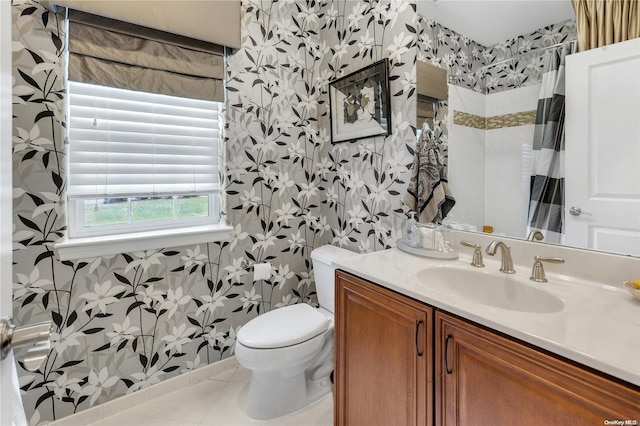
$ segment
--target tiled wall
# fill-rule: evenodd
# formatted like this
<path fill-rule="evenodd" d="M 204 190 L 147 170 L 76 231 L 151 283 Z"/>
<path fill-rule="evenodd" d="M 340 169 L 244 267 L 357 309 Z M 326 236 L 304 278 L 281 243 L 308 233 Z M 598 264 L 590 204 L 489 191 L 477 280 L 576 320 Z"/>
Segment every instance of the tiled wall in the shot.
<path fill-rule="evenodd" d="M 509 113 L 493 116 L 486 117 L 486 130 L 492 130 L 534 124 L 536 115 L 536 110 L 528 110 L 519 112 Z M 515 97 L 515 94 L 511 95 Z"/>
<path fill-rule="evenodd" d="M 486 157 L 485 224 L 494 226 L 494 232 L 522 238 L 526 237 L 526 224 L 528 212 L 531 166 L 531 152 L 537 103 L 540 88 L 540 84 L 524 86 L 507 91 L 497 92 L 486 95 L 487 129 L 485 133 Z M 517 122 L 501 123 L 497 126 L 489 126 L 492 117 L 517 117 Z"/>
<path fill-rule="evenodd" d="M 476 91 L 458 86 L 450 85 L 448 104 L 452 111 L 464 111 L 469 116 L 478 118 L 474 120 L 477 126 L 464 126 L 451 123 L 449 131 L 449 157 L 448 176 L 451 189 L 456 199 L 456 204 L 450 213 L 448 218 L 475 228 L 480 231 L 485 222 L 485 192 L 486 134 L 485 127 L 486 105 L 486 96 Z M 449 117 L 452 122 L 453 117 Z"/>
<path fill-rule="evenodd" d="M 452 124 L 467 127 L 471 127 L 477 129 L 486 130 L 487 125 L 486 121 L 486 117 L 480 115 L 476 115 L 461 111 L 456 110 L 452 110 Z"/>
<path fill-rule="evenodd" d="M 454 219 L 473 225 L 479 230 L 484 225 L 493 225 L 495 233 L 525 238 L 530 176 L 530 158 L 538 94 L 540 84 L 485 95 L 460 87 L 451 86 L 449 103 L 454 112 L 452 119 L 450 153 L 450 182 L 453 189 L 458 192 L 457 203 L 452 212 Z M 469 110 L 473 113 L 462 113 L 460 109 Z M 505 111 L 518 111 L 509 114 Z"/>
<path fill-rule="evenodd" d="M 536 110 L 534 110 L 511 113 L 486 117 L 470 114 L 462 111 L 454 110 L 452 112 L 452 124 L 484 130 L 492 130 L 510 127 L 516 127 L 535 123 Z"/>

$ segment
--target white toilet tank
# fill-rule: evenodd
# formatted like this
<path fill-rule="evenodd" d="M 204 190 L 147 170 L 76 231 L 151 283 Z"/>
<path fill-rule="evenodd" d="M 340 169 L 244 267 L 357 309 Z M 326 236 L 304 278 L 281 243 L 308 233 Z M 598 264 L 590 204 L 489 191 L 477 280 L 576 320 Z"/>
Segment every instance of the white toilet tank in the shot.
<path fill-rule="evenodd" d="M 336 268 L 332 265 L 332 261 L 358 254 L 349 250 L 330 245 L 324 245 L 313 250 L 311 254 L 313 265 L 314 275 L 318 300 L 321 307 L 333 313 L 335 300 L 335 272 Z"/>

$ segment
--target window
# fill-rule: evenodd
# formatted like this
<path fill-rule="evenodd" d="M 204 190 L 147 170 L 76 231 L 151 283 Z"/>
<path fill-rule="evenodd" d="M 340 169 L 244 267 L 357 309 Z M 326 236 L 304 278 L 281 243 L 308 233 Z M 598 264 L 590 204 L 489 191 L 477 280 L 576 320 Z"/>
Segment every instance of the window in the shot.
<path fill-rule="evenodd" d="M 219 103 L 162 95 L 69 81 L 69 185 L 68 189 L 70 238 L 217 223 L 219 214 L 219 179 L 218 174 L 219 152 Z"/>
<path fill-rule="evenodd" d="M 69 86 L 69 132 L 68 197 L 69 237 L 55 244 L 61 260 L 76 259 L 207 242 L 228 238 L 232 228 L 220 222 L 219 146 L 220 134 L 218 116 L 222 103 L 135 91 L 70 81 Z"/>
<path fill-rule="evenodd" d="M 67 46 L 68 56 L 68 181 L 67 192 L 69 228 L 67 237 L 55 245 L 61 260 L 83 258 L 209 242 L 228 238 L 232 230 L 220 218 L 219 147 L 220 143 L 219 114 L 224 97 L 224 71 L 225 47 L 78 11 L 69 10 Z"/>

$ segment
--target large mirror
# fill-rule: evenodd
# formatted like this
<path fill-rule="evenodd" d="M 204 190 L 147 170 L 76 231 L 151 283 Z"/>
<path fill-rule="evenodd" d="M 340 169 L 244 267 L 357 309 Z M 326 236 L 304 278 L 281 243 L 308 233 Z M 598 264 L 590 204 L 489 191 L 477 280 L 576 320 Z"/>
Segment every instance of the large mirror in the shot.
<path fill-rule="evenodd" d="M 418 2 L 420 29 L 418 51 L 418 60 L 446 69 L 449 86 L 448 99 L 435 101 L 429 105 L 428 121 L 438 135 L 442 161 L 448 164 L 449 182 L 457 203 L 448 219 L 460 229 L 479 232 L 488 231 L 500 235 L 521 239 L 534 237 L 528 222 L 531 186 L 532 154 L 536 115 L 541 87 L 543 56 L 564 47 L 571 49 L 571 41 L 576 40 L 575 17 L 570 0 L 544 1 L 471 1 L 441 0 Z M 580 205 L 570 206 L 572 186 L 566 185 L 563 233 L 555 240 L 551 234 L 543 241 L 640 257 L 640 211 L 637 206 L 618 204 L 611 208 L 604 225 L 594 225 L 589 211 L 579 211 Z M 612 148 L 585 147 L 608 162 L 619 185 L 600 198 L 627 198 L 632 203 L 639 204 L 640 174 L 637 163 L 640 158 L 640 130 L 635 126 L 625 139 L 635 146 L 614 143 Z M 590 168 L 598 168 L 601 176 L 604 162 L 586 156 L 578 161 L 574 150 L 570 162 L 575 168 L 588 170 L 582 176 L 583 186 L 594 185 L 587 176 Z M 636 229 L 619 227 L 619 212 L 625 210 L 636 225 Z M 577 238 L 564 235 L 569 221 L 582 227 L 576 232 L 584 234 Z M 422 127 L 426 108 L 418 98 L 417 127 Z M 575 131 L 581 126 L 588 126 L 587 121 L 579 123 L 564 123 Z M 640 56 L 632 65 L 637 73 L 640 62 Z M 607 87 L 607 91 L 625 90 Z M 598 234 L 598 226 L 607 231 Z M 589 96 L 579 102 L 588 103 Z M 615 82 L 619 77 L 608 75 Z M 418 86 L 422 84 L 417 72 Z"/>

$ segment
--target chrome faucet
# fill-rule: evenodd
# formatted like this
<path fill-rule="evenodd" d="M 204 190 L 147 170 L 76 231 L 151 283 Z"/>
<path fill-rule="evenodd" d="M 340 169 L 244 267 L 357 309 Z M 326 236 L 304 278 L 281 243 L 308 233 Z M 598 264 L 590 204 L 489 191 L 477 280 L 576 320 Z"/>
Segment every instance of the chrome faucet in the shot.
<path fill-rule="evenodd" d="M 535 230 L 535 229 L 529 232 L 527 239 L 529 241 L 541 241 L 544 239 L 544 235 L 538 230 Z"/>
<path fill-rule="evenodd" d="M 500 272 L 511 274 L 517 272 L 514 270 L 513 263 L 510 252 L 510 247 L 504 243 L 497 240 L 493 240 L 486 249 L 486 253 L 489 255 L 495 255 L 497 248 L 501 248 L 501 263 Z"/>

